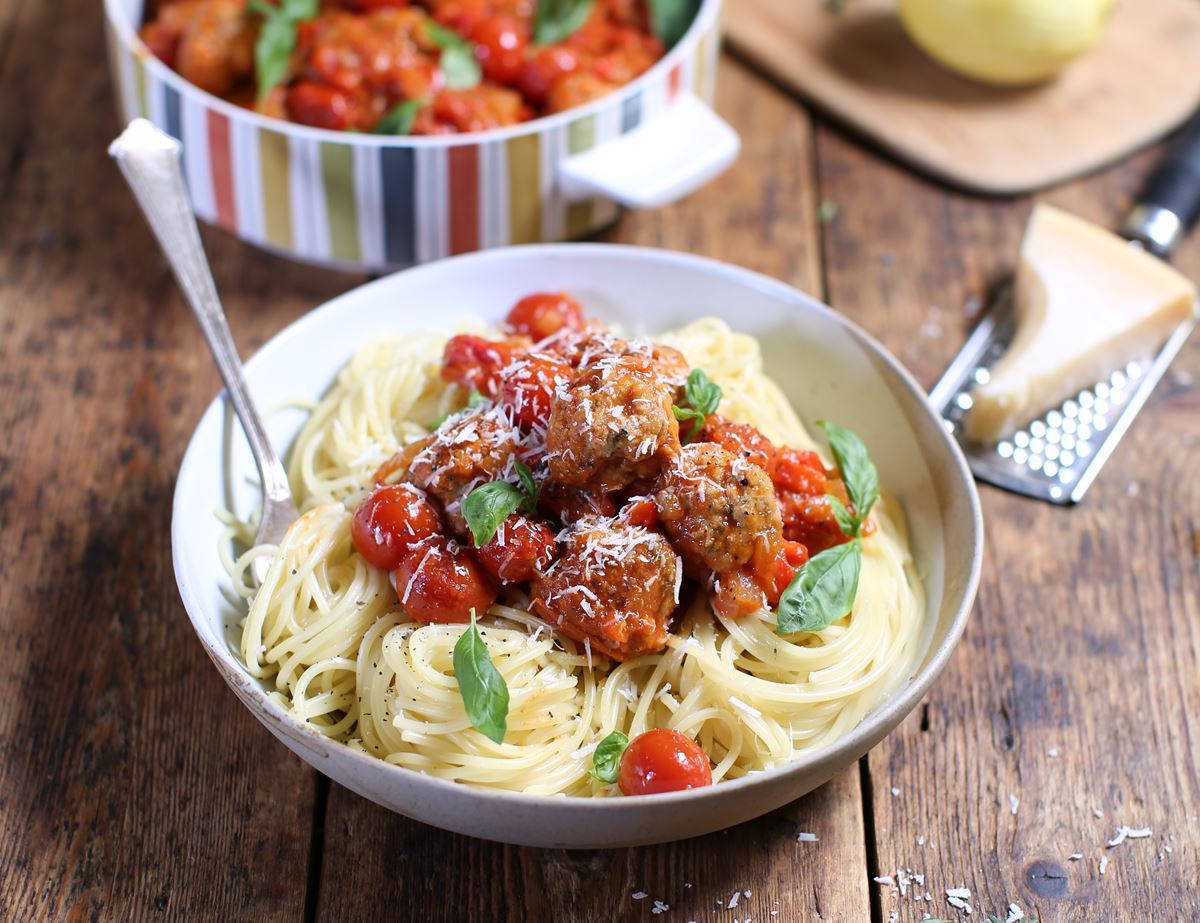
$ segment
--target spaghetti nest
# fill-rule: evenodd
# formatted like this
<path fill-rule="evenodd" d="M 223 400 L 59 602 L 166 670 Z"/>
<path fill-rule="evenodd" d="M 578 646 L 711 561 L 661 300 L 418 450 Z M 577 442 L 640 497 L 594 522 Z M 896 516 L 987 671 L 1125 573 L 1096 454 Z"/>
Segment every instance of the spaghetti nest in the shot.
<path fill-rule="evenodd" d="M 428 435 L 430 422 L 462 406 L 467 395 L 439 378 L 444 335 L 381 338 L 359 350 L 312 413 L 289 452 L 289 477 L 303 514 L 279 546 L 256 546 L 233 560 L 225 548 L 253 533 L 249 524 L 230 520 L 222 552 L 235 587 L 250 605 L 241 630 L 240 653 L 253 675 L 272 685 L 279 702 L 316 730 L 394 764 L 460 782 L 538 794 L 609 795 L 616 789 L 589 776 L 592 750 L 614 729 L 633 737 L 649 728 L 668 727 L 695 738 L 712 760 L 714 781 L 736 778 L 784 764 L 802 751 L 831 743 L 851 729 L 909 674 L 920 641 L 925 599 L 910 556 L 901 511 L 886 494 L 871 512 L 875 532 L 863 541 L 861 580 L 852 613 L 819 631 L 780 635 L 768 609 L 735 620 L 716 614 L 706 593 L 698 593 L 675 614 L 664 650 L 615 664 L 556 633 L 530 612 L 529 598 L 511 589 L 480 621 L 480 632 L 509 691 L 508 733 L 498 744 L 470 726 L 453 670 L 453 650 L 466 625 L 420 624 L 407 617 L 385 572 L 366 563 L 350 539 L 353 511 L 370 490 L 375 468 L 405 445 Z M 758 342 L 711 318 L 655 338 L 678 350 L 722 387 L 721 415 L 753 426 L 777 443 L 812 449 L 813 442 L 779 388 L 764 374 Z M 260 554 L 274 558 L 266 581 L 256 592 L 248 582 L 249 563 Z"/>

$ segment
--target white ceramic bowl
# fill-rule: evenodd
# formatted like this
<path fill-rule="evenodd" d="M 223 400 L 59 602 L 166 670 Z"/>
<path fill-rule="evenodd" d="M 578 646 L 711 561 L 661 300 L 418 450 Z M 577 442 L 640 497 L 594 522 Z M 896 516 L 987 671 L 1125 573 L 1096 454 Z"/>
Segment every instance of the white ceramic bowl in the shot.
<path fill-rule="evenodd" d="M 583 106 L 502 129 L 444 136 L 391 136 L 324 130 L 263 116 L 202 91 L 154 57 L 138 35 L 146 0 L 104 0 L 113 88 L 124 122 L 144 116 L 183 144 L 185 177 L 196 215 L 251 243 L 298 260 L 354 270 L 394 269 L 478 249 L 580 237 L 613 223 L 620 207 L 651 208 L 682 197 L 724 170 L 739 152 L 738 136 L 710 107 L 716 85 L 720 0 L 703 0 L 688 32 L 649 71 L 614 92 Z"/>
<path fill-rule="evenodd" d="M 198 636 L 228 684 L 255 716 L 300 757 L 342 785 L 392 810 L 443 828 L 494 840 L 551 847 L 592 848 L 659 842 L 702 834 L 753 818 L 807 793 L 861 757 L 914 707 L 945 664 L 969 616 L 979 576 L 983 534 L 978 498 L 965 461 L 913 379 L 873 339 L 816 300 L 779 282 L 720 262 L 659 250 L 603 245 L 540 245 L 477 253 L 408 270 L 353 290 L 297 321 L 266 344 L 247 364 L 248 383 L 260 408 L 320 396 L 355 349 L 385 331 L 451 326 L 464 315 L 498 318 L 516 299 L 532 290 L 564 288 L 579 297 L 591 315 L 638 332 L 672 328 L 702 315 L 714 315 L 761 340 L 768 372 L 778 381 L 808 424 L 825 414 L 854 429 L 872 446 L 882 482 L 900 498 L 907 515 L 915 559 L 927 593 L 926 646 L 910 678 L 849 734 L 831 746 L 805 754 L 786 767 L 698 790 L 632 799 L 597 799 L 535 796 L 490 791 L 437 779 L 379 761 L 311 731 L 267 698 L 264 686 L 248 674 L 232 645 L 230 628 L 240 616 L 221 593 L 228 580 L 216 557 L 220 526 L 212 510 L 223 505 L 245 514 L 257 500 L 246 479 L 255 471 L 245 441 L 222 396 L 208 407 L 187 449 L 175 492 L 172 531 L 174 564 L 181 595 Z M 274 417 L 268 428 L 279 449 L 286 447 L 302 423 L 299 413 Z M 207 707 L 234 708 L 226 698 Z"/>

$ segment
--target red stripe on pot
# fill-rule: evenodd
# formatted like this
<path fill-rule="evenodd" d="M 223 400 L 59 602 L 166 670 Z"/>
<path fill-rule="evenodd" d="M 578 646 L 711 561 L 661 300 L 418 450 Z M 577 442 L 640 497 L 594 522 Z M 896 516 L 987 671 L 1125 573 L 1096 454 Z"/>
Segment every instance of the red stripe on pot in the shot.
<path fill-rule="evenodd" d="M 449 147 L 449 201 L 450 223 L 450 253 L 455 254 L 479 250 L 479 198 L 480 190 L 478 145 L 458 145 Z"/>
<path fill-rule="evenodd" d="M 236 233 L 238 229 L 237 212 L 234 194 L 230 128 L 228 118 L 211 109 L 207 112 L 207 122 L 212 181 L 218 224 Z"/>

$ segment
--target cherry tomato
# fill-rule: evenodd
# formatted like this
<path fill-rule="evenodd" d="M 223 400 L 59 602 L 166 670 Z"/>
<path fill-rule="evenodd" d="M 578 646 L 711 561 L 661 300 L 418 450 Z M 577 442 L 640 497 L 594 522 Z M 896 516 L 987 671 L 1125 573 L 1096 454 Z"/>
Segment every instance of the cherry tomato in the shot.
<path fill-rule="evenodd" d="M 581 305 L 565 292 L 551 293 L 536 293 L 521 299 L 511 310 L 506 319 L 505 328 L 509 333 L 529 335 L 537 342 L 564 329 L 581 330 L 583 325 Z"/>
<path fill-rule="evenodd" d="M 700 441 L 704 441 L 716 443 L 735 455 L 741 457 L 771 473 L 773 470 L 777 451 L 774 445 L 756 428 L 750 425 L 734 423 L 714 414 L 709 416 L 699 437 Z"/>
<path fill-rule="evenodd" d="M 675 730 L 659 728 L 647 731 L 633 739 L 621 757 L 618 782 L 621 792 L 626 795 L 641 795 L 684 790 L 712 784 L 712 773 L 707 755 L 695 741 Z"/>
<path fill-rule="evenodd" d="M 743 569 L 718 575 L 712 598 L 713 607 L 721 615 L 730 618 L 739 619 L 761 610 L 767 606 L 766 594 L 763 589 L 761 579 L 757 579 L 751 569 Z"/>
<path fill-rule="evenodd" d="M 506 583 L 519 583 L 531 580 L 545 569 L 554 559 L 556 552 L 555 533 L 545 524 L 515 513 L 507 519 L 490 541 L 477 551 L 479 562 L 494 579 Z"/>
<path fill-rule="evenodd" d="M 803 544 L 811 554 L 815 555 L 828 548 L 848 541 L 849 537 L 843 534 L 828 500 L 823 496 L 810 496 L 784 490 L 779 492 L 778 497 L 784 529 L 784 535 L 787 540 Z"/>
<path fill-rule="evenodd" d="M 497 15 L 480 21 L 471 32 L 471 37 L 475 43 L 475 55 L 482 67 L 485 77 L 497 83 L 511 85 L 517 82 L 523 70 L 525 51 L 528 41 L 522 23 L 513 16 Z"/>
<path fill-rule="evenodd" d="M 412 619 L 424 623 L 452 623 L 469 621 L 471 609 L 480 617 L 496 600 L 497 588 L 469 550 L 437 534 L 414 547 L 393 572 L 394 584 L 402 607 Z"/>
<path fill-rule="evenodd" d="M 823 496 L 827 490 L 827 475 L 820 458 L 815 452 L 784 448 L 778 452 L 772 477 L 777 488 L 806 496 Z"/>
<path fill-rule="evenodd" d="M 408 483 L 377 487 L 356 510 L 351 524 L 351 536 L 356 549 L 372 565 L 388 571 L 397 567 L 413 546 L 425 539 L 440 532 L 442 525 L 437 511 L 421 491 Z"/>
<path fill-rule="evenodd" d="M 474 335 L 456 335 L 448 341 L 444 350 L 441 374 L 443 379 L 469 389 L 475 389 L 491 397 L 495 397 L 499 384 L 499 372 L 511 363 L 513 356 L 512 347 L 503 342 L 492 341 Z"/>
<path fill-rule="evenodd" d="M 807 547 L 798 542 L 784 540 L 781 544 L 774 560 L 767 595 L 769 604 L 774 607 L 783 593 L 799 571 L 808 561 L 809 555 Z"/>
<path fill-rule="evenodd" d="M 409 0 L 342 0 L 342 5 L 354 10 L 363 11 L 392 7 L 399 8 L 407 7 L 409 4 Z"/>
<path fill-rule="evenodd" d="M 518 80 L 518 84 L 524 96 L 535 104 L 542 104 L 549 94 L 551 88 L 560 78 L 577 70 L 580 65 L 579 55 L 574 49 L 560 45 L 544 46 L 525 61 L 524 66 Z"/>
<path fill-rule="evenodd" d="M 287 99 L 288 113 L 294 121 L 311 126 L 333 130 L 343 130 L 360 127 L 368 118 L 367 104 L 357 94 L 310 81 L 299 81 L 289 89 Z"/>
<path fill-rule="evenodd" d="M 556 389 L 560 383 L 568 380 L 572 370 L 565 362 L 551 356 L 539 354 L 528 354 L 518 358 L 504 370 L 497 394 L 497 402 L 512 409 L 515 422 L 527 431 L 535 427 L 545 427 L 549 421 L 551 406 Z"/>
<path fill-rule="evenodd" d="M 657 507 L 652 499 L 644 496 L 632 497 L 620 513 L 620 517 L 632 525 L 651 530 L 659 529 L 660 523 Z"/>

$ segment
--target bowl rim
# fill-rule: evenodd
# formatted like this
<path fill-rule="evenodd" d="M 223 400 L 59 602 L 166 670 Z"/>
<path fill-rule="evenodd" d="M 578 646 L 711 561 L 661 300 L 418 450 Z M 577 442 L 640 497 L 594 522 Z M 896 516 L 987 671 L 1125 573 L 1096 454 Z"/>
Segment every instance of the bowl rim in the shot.
<path fill-rule="evenodd" d="M 294 743 L 305 737 L 323 756 L 352 762 L 370 773 L 399 774 L 395 779 L 433 787 L 432 793 L 514 806 L 547 809 L 566 805 L 583 812 L 617 812 L 648 803 L 699 802 L 759 786 L 843 758 L 847 753 L 872 747 L 913 709 L 944 669 L 963 632 L 972 612 L 981 576 L 985 529 L 977 487 L 960 448 L 940 424 L 935 427 L 940 447 L 950 459 L 967 496 L 972 544 L 970 568 L 949 627 L 929 654 L 926 664 L 842 737 L 822 747 L 806 751 L 785 764 L 739 778 L 685 791 L 609 798 L 535 794 L 476 786 L 421 773 L 380 759 L 313 730 L 274 701 L 226 643 L 209 644 L 201 627 L 205 605 L 189 581 L 179 538 L 188 522 L 181 514 L 188 469 L 212 462 L 202 457 L 196 440 L 201 425 L 210 413 L 222 413 L 226 398 L 222 389 L 205 408 L 191 436 L 180 467 L 173 498 L 171 530 L 173 569 L 185 609 L 201 644 L 243 704 L 265 723 L 278 723 Z M 343 303 L 361 298 L 365 290 L 391 286 L 396 275 L 446 271 L 446 265 L 500 263 L 516 255 L 569 258 L 592 255 L 614 255 L 632 262 L 656 262 L 684 272 L 717 273 L 789 303 L 802 302 L 842 327 L 894 373 L 909 397 L 929 416 L 938 418 L 917 381 L 882 345 L 851 320 L 795 287 L 764 274 L 712 258 L 651 247 L 601 243 L 545 243 L 504 247 L 462 254 L 392 273 L 349 290 L 297 318 L 264 343 L 244 365 L 248 380 L 264 355 L 283 349 Z"/>
<path fill-rule="evenodd" d="M 155 56 L 141 39 L 137 29 L 119 7 L 121 0 L 104 0 L 105 17 L 123 44 L 136 55 L 158 80 L 182 94 L 195 96 L 209 109 L 219 112 L 229 119 L 286 135 L 318 142 L 345 144 L 352 147 L 405 148 L 443 148 L 497 142 L 559 128 L 612 107 L 620 107 L 627 99 L 636 95 L 649 83 L 691 53 L 700 36 L 717 18 L 723 0 L 703 0 L 686 32 L 656 63 L 632 81 L 597 99 L 562 112 L 499 128 L 449 135 L 416 136 L 383 135 L 322 129 L 262 114 L 231 103 L 191 83 Z"/>

